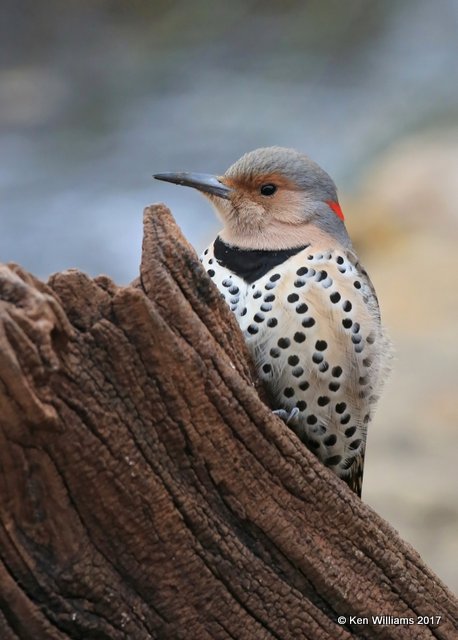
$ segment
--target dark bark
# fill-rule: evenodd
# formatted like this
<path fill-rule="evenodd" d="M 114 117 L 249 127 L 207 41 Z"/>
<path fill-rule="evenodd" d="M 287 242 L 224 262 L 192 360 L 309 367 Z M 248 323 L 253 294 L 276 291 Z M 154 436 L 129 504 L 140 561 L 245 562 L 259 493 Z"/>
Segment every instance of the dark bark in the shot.
<path fill-rule="evenodd" d="M 118 287 L 105 277 L 91 279 L 76 270 L 54 275 L 46 286 L 14 265 L 0 267 L 0 639 L 219 639 L 456 638 L 456 601 L 408 544 L 313 456 L 263 402 L 238 326 L 164 206 L 147 208 L 140 280 L 127 287 Z M 441 615 L 439 625 L 376 626 L 336 623 L 339 615 L 415 617 L 419 615 Z"/>

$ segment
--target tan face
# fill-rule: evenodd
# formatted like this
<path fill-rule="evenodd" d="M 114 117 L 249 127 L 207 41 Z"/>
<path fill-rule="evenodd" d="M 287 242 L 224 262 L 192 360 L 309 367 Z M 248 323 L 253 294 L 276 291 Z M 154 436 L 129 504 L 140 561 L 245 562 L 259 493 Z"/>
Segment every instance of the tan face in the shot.
<path fill-rule="evenodd" d="M 223 183 L 230 187 L 232 191 L 228 199 L 222 199 L 212 195 L 208 196 L 223 221 L 233 234 L 239 234 L 262 233 L 275 228 L 279 231 L 305 224 L 309 217 L 307 213 L 310 203 L 307 193 L 300 189 L 292 182 L 282 175 L 273 173 L 246 178 L 235 178 L 223 176 L 218 179 Z"/>
<path fill-rule="evenodd" d="M 343 217 L 338 206 L 335 186 L 328 174 L 306 156 L 293 150 L 279 147 L 270 147 L 247 153 L 231 166 L 223 176 L 190 172 L 155 174 L 157 179 L 198 189 L 211 201 L 223 223 L 223 228 L 219 235 L 227 243 L 243 248 L 278 250 L 313 243 L 318 246 L 350 246 L 350 242 L 342 221 Z"/>

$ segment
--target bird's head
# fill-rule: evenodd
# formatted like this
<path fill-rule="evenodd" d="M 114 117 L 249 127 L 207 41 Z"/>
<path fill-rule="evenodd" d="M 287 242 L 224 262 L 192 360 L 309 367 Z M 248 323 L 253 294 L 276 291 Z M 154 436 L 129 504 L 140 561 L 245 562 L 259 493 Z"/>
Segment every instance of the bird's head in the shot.
<path fill-rule="evenodd" d="M 329 240 L 344 247 L 351 246 L 343 221 L 343 215 L 338 203 L 336 187 L 329 175 L 307 156 L 291 149 L 276 147 L 269 147 L 255 150 L 244 155 L 221 176 L 195 173 L 166 173 L 154 175 L 157 179 L 196 188 L 204 193 L 212 202 L 224 225 L 220 237 L 228 243 L 240 247 L 258 249 L 277 249 L 290 248 L 318 240 L 326 244 Z"/>

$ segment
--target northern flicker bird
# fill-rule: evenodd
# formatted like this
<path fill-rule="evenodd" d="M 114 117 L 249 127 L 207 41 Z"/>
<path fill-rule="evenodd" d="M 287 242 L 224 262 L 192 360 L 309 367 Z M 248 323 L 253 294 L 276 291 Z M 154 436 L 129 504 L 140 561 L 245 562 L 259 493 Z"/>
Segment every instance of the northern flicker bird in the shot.
<path fill-rule="evenodd" d="M 328 174 L 308 157 L 292 149 L 269 147 L 249 152 L 232 165 L 223 176 L 194 173 L 166 173 L 154 175 L 157 179 L 196 188 L 210 199 L 223 223 L 223 228 L 215 240 L 202 254 L 203 265 L 237 318 L 259 373 L 271 397 L 273 409 L 286 421 L 308 448 L 357 493 L 361 495 L 366 434 L 385 374 L 389 344 L 381 325 L 377 298 L 370 280 L 354 252 L 346 230 L 334 183 Z"/>

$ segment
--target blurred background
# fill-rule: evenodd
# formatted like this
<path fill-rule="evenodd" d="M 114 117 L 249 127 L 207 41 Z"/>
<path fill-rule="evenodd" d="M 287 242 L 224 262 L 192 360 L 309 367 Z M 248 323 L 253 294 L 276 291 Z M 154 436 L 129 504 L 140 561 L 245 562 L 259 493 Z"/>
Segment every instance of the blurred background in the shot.
<path fill-rule="evenodd" d="M 152 172 L 187 170 L 221 173 L 246 150 L 274 144 L 292 146 L 309 154 L 334 177 L 354 242 L 377 288 L 384 319 L 397 350 L 392 373 L 369 436 L 363 499 L 392 524 L 451 588 L 458 590 L 458 277 L 458 250 L 458 0 L 312 0 L 240 0 L 148 1 L 102 0 L 3 0 L 0 27 L 0 261 L 15 261 L 41 277 L 74 266 L 93 274 L 106 273 L 122 285 L 138 275 L 144 205 L 163 200 L 171 207 L 186 236 L 199 251 L 213 238 L 219 227 L 209 205 L 198 193 L 151 180 Z"/>

